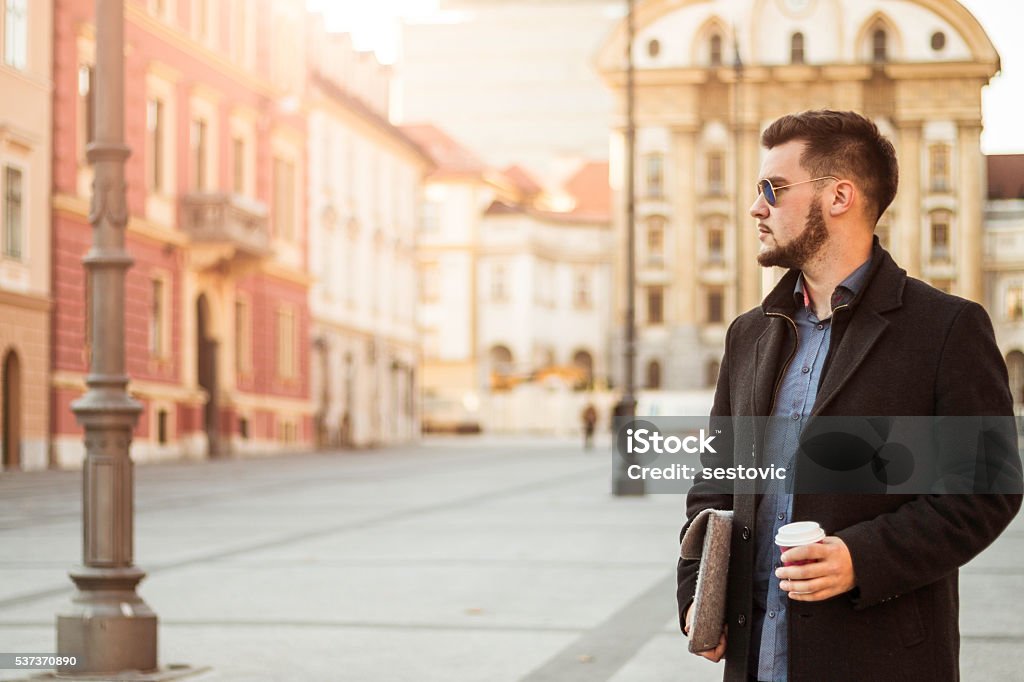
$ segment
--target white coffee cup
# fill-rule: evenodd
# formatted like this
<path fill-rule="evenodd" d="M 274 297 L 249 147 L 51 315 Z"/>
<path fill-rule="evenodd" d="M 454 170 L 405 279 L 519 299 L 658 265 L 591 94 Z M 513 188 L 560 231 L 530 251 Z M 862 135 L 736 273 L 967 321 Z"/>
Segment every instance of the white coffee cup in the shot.
<path fill-rule="evenodd" d="M 826 535 L 824 531 L 817 522 L 811 521 L 789 523 L 780 528 L 775 538 L 775 542 L 783 553 L 792 548 L 822 542 Z M 811 561 L 783 563 L 785 565 L 802 565 Z"/>

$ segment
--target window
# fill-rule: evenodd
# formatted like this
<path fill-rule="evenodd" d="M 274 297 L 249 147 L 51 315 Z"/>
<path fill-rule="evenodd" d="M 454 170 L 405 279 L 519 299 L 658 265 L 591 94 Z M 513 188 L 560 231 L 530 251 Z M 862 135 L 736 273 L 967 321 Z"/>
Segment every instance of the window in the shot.
<path fill-rule="evenodd" d="M 294 310 L 286 307 L 278 308 L 277 319 L 277 339 L 278 351 L 277 355 L 278 367 L 278 375 L 283 378 L 294 378 L 297 374 L 295 346 L 296 330 Z"/>
<path fill-rule="evenodd" d="M 206 120 L 201 119 L 194 119 L 192 123 L 191 134 L 193 177 L 193 190 L 202 191 L 206 189 L 207 149 L 208 145 Z"/>
<path fill-rule="evenodd" d="M 150 152 L 150 157 L 148 166 L 149 176 L 149 187 L 151 191 L 159 193 L 164 191 L 163 165 L 164 161 L 164 102 L 156 97 L 147 101 L 147 119 L 148 145 Z"/>
<path fill-rule="evenodd" d="M 707 235 L 708 260 L 713 263 L 722 263 L 724 260 L 724 232 L 722 228 L 717 226 L 709 228 Z"/>
<path fill-rule="evenodd" d="M 651 325 L 659 325 L 663 323 L 664 292 L 662 287 L 650 287 L 647 291 L 647 323 Z"/>
<path fill-rule="evenodd" d="M 1024 320 L 1024 284 L 1020 283 L 1013 283 L 1007 288 L 1006 295 L 1005 318 L 1010 321 L 1019 321 Z"/>
<path fill-rule="evenodd" d="M 930 147 L 929 153 L 930 187 L 932 192 L 945 192 L 950 190 L 950 149 L 949 145 L 943 144 L 937 144 Z"/>
<path fill-rule="evenodd" d="M 573 300 L 577 308 L 589 308 L 591 304 L 591 284 L 589 274 L 585 272 L 580 272 L 576 274 Z"/>
<path fill-rule="evenodd" d="M 23 255 L 23 233 L 24 229 L 23 208 L 23 178 L 21 170 L 7 165 L 4 170 L 3 243 L 3 255 L 13 259 L 21 259 Z"/>
<path fill-rule="evenodd" d="M 648 363 L 646 370 L 646 389 L 657 389 L 661 388 L 661 365 L 657 360 L 653 360 Z"/>
<path fill-rule="evenodd" d="M 877 63 L 886 62 L 888 58 L 887 53 L 887 35 L 884 29 L 878 28 L 872 33 L 872 60 Z"/>
<path fill-rule="evenodd" d="M 948 213 L 944 212 L 937 212 L 931 215 L 931 260 L 948 261 L 950 257 L 950 217 Z"/>
<path fill-rule="evenodd" d="M 93 141 L 95 133 L 94 125 L 95 117 L 95 100 L 93 84 L 94 80 L 94 66 L 84 64 L 79 66 L 78 79 L 79 106 L 82 113 L 83 136 L 84 143 L 82 147 L 84 153 L 85 146 Z"/>
<path fill-rule="evenodd" d="M 937 51 L 943 50 L 946 44 L 946 37 L 944 33 L 938 30 L 937 32 L 933 33 L 930 39 L 930 43 L 932 50 Z"/>
<path fill-rule="evenodd" d="M 648 55 L 652 58 L 656 58 L 660 53 L 660 43 L 657 39 L 653 39 L 648 42 L 647 47 Z"/>
<path fill-rule="evenodd" d="M 646 180 L 647 196 L 654 198 L 659 198 L 663 196 L 663 189 L 664 183 L 663 170 L 664 162 L 662 154 L 651 154 L 646 157 Z"/>
<path fill-rule="evenodd" d="M 251 340 L 251 332 L 252 324 L 249 303 L 245 300 L 235 300 L 235 327 L 234 331 L 236 372 L 240 374 L 247 374 L 252 370 Z"/>
<path fill-rule="evenodd" d="M 167 357 L 167 317 L 166 288 L 165 281 L 160 278 L 153 278 L 151 282 L 150 338 L 150 353 L 152 357 L 159 358 Z"/>
<path fill-rule="evenodd" d="M 664 221 L 660 219 L 652 219 L 648 221 L 647 234 L 647 248 L 649 261 L 662 261 L 664 253 Z"/>
<path fill-rule="evenodd" d="M 440 297 L 440 271 L 437 263 L 427 263 L 422 265 L 420 272 L 420 298 L 422 302 L 428 303 L 437 302 Z M 501 275 L 496 271 L 492 273 L 492 299 L 496 300 L 495 295 L 496 282 L 494 278 Z"/>
<path fill-rule="evenodd" d="M 707 172 L 708 188 L 709 194 L 716 196 L 722 196 L 724 189 L 724 153 L 720 151 L 711 151 L 707 156 Z"/>
<path fill-rule="evenodd" d="M 709 40 L 709 61 L 712 66 L 722 66 L 722 39 L 720 35 L 714 33 Z"/>
<path fill-rule="evenodd" d="M 491 275 L 491 297 L 494 302 L 502 302 L 507 300 L 507 273 L 504 265 L 496 265 L 493 269 Z"/>
<path fill-rule="evenodd" d="M 295 173 L 293 164 L 280 158 L 275 158 L 273 162 L 273 187 L 274 223 L 276 235 L 288 241 L 295 239 Z"/>
<path fill-rule="evenodd" d="M 420 224 L 421 230 L 425 232 L 435 232 L 439 227 L 439 223 L 440 207 L 438 203 L 433 201 L 423 201 L 421 209 Z"/>
<path fill-rule="evenodd" d="M 6 64 L 20 70 L 24 70 L 27 65 L 27 37 L 28 33 L 27 18 L 27 0 L 7 0 L 4 20 L 5 24 L 4 43 L 4 60 Z"/>
<path fill-rule="evenodd" d="M 245 140 L 241 137 L 234 137 L 232 141 L 232 160 L 233 164 L 232 185 L 232 191 L 236 194 L 241 195 L 245 194 Z"/>
<path fill-rule="evenodd" d="M 792 64 L 805 64 L 805 41 L 804 34 L 800 32 L 796 32 L 791 36 L 790 55 L 790 60 Z"/>
<path fill-rule="evenodd" d="M 707 292 L 707 322 L 710 324 L 721 324 L 724 320 L 724 294 L 722 290 L 714 289 Z"/>

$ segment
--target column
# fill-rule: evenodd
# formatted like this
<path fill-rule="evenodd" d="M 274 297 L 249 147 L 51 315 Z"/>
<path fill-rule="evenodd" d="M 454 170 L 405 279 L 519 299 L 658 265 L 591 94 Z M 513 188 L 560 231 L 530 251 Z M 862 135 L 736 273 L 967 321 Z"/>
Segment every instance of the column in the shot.
<path fill-rule="evenodd" d="M 910 276 L 922 277 L 921 248 L 921 121 L 898 121 L 899 138 L 897 150 L 900 178 L 897 198 L 898 214 L 891 227 L 891 239 L 895 258 L 907 271 Z"/>
<path fill-rule="evenodd" d="M 983 243 L 982 221 L 983 217 L 982 190 L 984 175 L 980 145 L 980 135 L 981 127 L 979 121 L 967 121 L 958 124 L 958 156 L 959 162 L 958 209 L 955 223 L 958 227 L 957 243 L 959 252 L 957 261 L 959 278 L 956 294 L 983 304 L 983 284 L 982 277 Z"/>

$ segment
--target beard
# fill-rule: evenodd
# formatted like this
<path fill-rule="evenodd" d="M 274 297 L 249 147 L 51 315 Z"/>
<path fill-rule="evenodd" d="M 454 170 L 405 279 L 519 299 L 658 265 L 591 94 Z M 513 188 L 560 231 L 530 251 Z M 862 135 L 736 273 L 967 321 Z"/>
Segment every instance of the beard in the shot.
<path fill-rule="evenodd" d="M 777 266 L 788 269 L 802 269 L 806 262 L 818 253 L 827 241 L 829 236 L 821 208 L 816 201 L 812 201 L 805 220 L 805 229 L 789 243 L 765 250 L 758 254 L 757 259 L 760 266 L 767 267 Z"/>

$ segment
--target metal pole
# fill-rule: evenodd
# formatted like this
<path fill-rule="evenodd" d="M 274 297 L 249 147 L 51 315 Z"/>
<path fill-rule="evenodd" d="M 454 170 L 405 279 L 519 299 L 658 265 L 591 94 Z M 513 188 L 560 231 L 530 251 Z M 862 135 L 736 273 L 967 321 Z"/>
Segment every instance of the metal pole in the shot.
<path fill-rule="evenodd" d="M 82 261 L 89 274 L 92 347 L 86 393 L 71 406 L 83 428 L 86 453 L 83 474 L 83 564 L 69 573 L 78 590 L 69 607 L 57 617 L 57 648 L 60 655 L 79 658 L 75 668 L 58 668 L 58 673 L 89 674 L 135 671 L 151 672 L 157 669 L 157 617 L 136 593 L 136 587 L 146 574 L 133 565 L 133 467 L 129 447 L 141 405 L 128 395 L 125 365 L 125 274 L 134 261 L 125 249 L 125 230 L 128 218 L 124 164 L 131 151 L 124 142 L 124 35 L 123 0 L 96 0 L 96 56 L 94 102 L 96 107 L 94 142 L 87 147 L 87 156 L 95 171 L 89 220 L 93 227 L 93 246 Z"/>
<path fill-rule="evenodd" d="M 634 0 L 627 0 L 626 91 L 626 147 L 625 151 L 626 189 L 626 295 L 624 392 L 620 402 L 616 407 L 616 416 L 630 418 L 635 416 L 636 408 L 635 388 L 636 321 L 635 301 L 636 297 L 635 252 L 635 97 L 633 46 L 635 33 L 634 16 Z M 644 495 L 644 481 L 630 480 L 626 474 L 628 462 L 621 457 L 615 457 L 616 466 L 613 471 L 613 495 Z"/>

